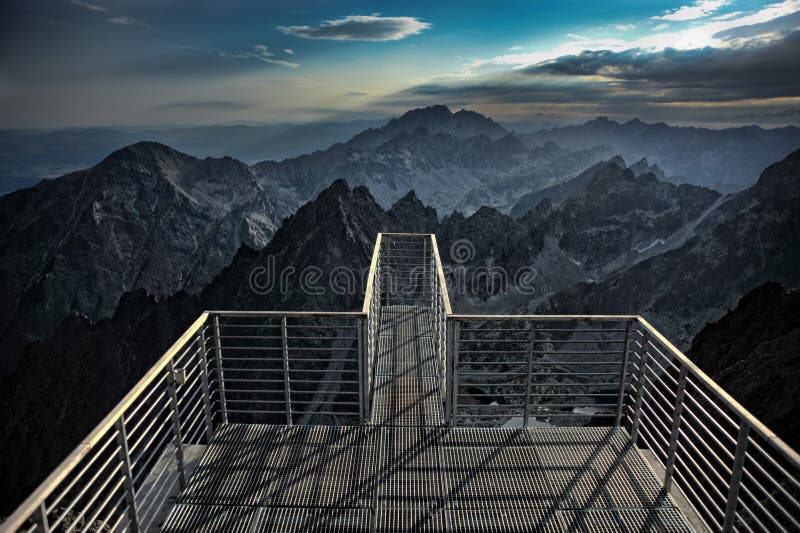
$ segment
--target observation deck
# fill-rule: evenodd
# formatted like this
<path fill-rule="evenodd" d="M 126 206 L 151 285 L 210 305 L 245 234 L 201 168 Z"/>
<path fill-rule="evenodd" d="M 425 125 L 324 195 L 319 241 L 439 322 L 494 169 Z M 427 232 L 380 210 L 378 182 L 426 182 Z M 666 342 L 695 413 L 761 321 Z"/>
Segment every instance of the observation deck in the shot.
<path fill-rule="evenodd" d="M 209 311 L 201 315 L 109 415 L 2 525 L 0 531 L 149 531 L 336 532 L 721 531 L 799 530 L 800 457 L 720 388 L 640 316 L 458 315 L 451 311 L 445 274 L 433 234 L 378 234 L 362 311 L 353 313 Z"/>

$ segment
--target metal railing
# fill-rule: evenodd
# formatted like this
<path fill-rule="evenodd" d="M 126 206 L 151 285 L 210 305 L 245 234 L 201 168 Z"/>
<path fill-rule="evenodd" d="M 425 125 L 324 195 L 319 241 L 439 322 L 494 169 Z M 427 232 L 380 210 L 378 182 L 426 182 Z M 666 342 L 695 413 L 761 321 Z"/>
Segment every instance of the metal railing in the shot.
<path fill-rule="evenodd" d="M 448 356 L 448 420 L 451 425 L 527 426 L 532 425 L 611 425 L 627 427 L 633 443 L 651 452 L 664 468 L 664 487 L 667 492 L 673 485 L 681 490 L 703 521 L 712 531 L 800 531 L 800 456 L 730 396 L 640 316 L 447 315 L 450 349 Z"/>
<path fill-rule="evenodd" d="M 9 518 L 0 527 L 1 531 L 113 531 L 120 530 L 145 531 L 154 523 L 163 504 L 174 488 L 185 484 L 184 451 L 187 446 L 206 442 L 213 432 L 214 410 L 211 405 L 217 381 L 209 376 L 207 356 L 208 348 L 209 314 L 203 313 L 115 408 Z"/>
<path fill-rule="evenodd" d="M 471 315 L 453 314 L 449 300 L 446 275 L 434 235 L 379 234 L 371 261 L 362 311 L 352 313 L 211 311 L 202 314 L 100 424 L 2 525 L 0 531 L 145 531 L 157 524 L 160 510 L 170 495 L 186 484 L 185 455 L 193 446 L 207 444 L 219 424 L 238 422 L 293 424 L 355 424 L 369 421 L 383 306 L 412 305 L 429 310 L 433 348 L 441 370 L 442 400 L 448 425 L 605 425 L 625 427 L 634 443 L 652 453 L 664 469 L 664 489 L 679 488 L 712 531 L 800 531 L 800 456 L 733 399 L 640 316 Z"/>

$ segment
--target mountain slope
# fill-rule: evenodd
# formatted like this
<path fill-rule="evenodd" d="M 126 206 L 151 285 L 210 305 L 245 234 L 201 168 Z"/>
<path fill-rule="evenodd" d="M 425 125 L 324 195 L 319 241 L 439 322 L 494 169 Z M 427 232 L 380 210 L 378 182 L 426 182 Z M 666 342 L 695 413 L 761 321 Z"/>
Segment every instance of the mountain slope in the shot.
<path fill-rule="evenodd" d="M 800 407 L 800 292 L 786 289 L 776 282 L 767 282 L 746 294 L 735 307 L 719 320 L 708 324 L 695 336 L 688 354 L 702 369 L 757 417 L 795 449 L 800 448 L 800 419 L 796 415 Z"/>
<path fill-rule="evenodd" d="M 0 319 L 0 335 L 46 337 L 69 312 L 80 312 L 96 320 L 112 315 L 123 292 L 141 288 L 159 298 L 179 291 L 198 292 L 229 262 L 241 244 L 261 249 L 270 239 L 283 218 L 298 206 L 294 195 L 258 177 L 249 166 L 230 158 L 200 160 L 156 143 L 137 143 L 116 152 L 91 169 L 76 172 L 0 198 Z"/>
<path fill-rule="evenodd" d="M 350 190 L 344 182 L 337 181 L 286 221 L 269 244 L 258 252 L 243 244 L 229 266 L 223 269 L 205 289 L 193 296 L 183 291 L 158 301 L 140 290 L 124 295 L 113 317 L 94 323 L 72 314 L 49 340 L 29 345 L 23 362 L 13 375 L 0 380 L 0 389 L 6 392 L 0 399 L 0 446 L 5 451 L 0 456 L 0 469 L 5 475 L 0 491 L 1 513 L 14 507 L 101 419 L 204 309 L 276 310 L 360 310 L 363 294 L 364 269 L 368 267 L 376 234 L 389 228 L 389 218 L 364 187 Z M 328 279 L 336 267 L 345 267 L 354 273 L 352 291 L 342 294 L 332 291 Z M 321 295 L 309 290 L 311 278 L 302 274 L 313 269 L 321 274 L 314 286 L 325 290 Z M 277 283 L 269 287 L 270 278 Z"/>
<path fill-rule="evenodd" d="M 650 319 L 672 339 L 684 344 L 708 321 L 717 319 L 727 309 L 733 307 L 742 295 L 767 280 L 773 280 L 793 289 L 800 283 L 800 206 L 800 149 L 781 161 L 766 168 L 755 185 L 728 198 L 711 212 L 694 228 L 692 236 L 681 246 L 631 266 L 621 268 L 599 283 L 581 284 L 553 296 L 549 308 L 562 312 L 642 313 Z"/>

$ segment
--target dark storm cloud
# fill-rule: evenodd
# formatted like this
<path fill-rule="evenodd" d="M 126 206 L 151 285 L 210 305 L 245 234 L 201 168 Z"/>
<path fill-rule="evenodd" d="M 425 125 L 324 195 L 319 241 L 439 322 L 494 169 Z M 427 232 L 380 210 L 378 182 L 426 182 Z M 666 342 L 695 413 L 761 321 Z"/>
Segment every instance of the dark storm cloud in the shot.
<path fill-rule="evenodd" d="M 316 26 L 278 26 L 279 30 L 286 34 L 309 39 L 339 40 L 346 41 L 389 41 L 402 39 L 409 36 L 417 34 L 430 27 L 429 23 L 423 22 L 413 17 L 383 17 L 373 15 L 369 16 L 348 16 L 340 19 L 328 21 Z"/>
<path fill-rule="evenodd" d="M 660 52 L 646 52 L 636 49 L 621 52 L 599 51 L 587 51 L 578 55 L 562 57 L 550 62 L 528 68 L 524 72 L 531 75 L 589 76 L 598 75 L 612 78 L 617 84 L 613 88 L 650 89 L 655 94 L 663 93 L 662 100 L 677 101 L 705 100 L 720 101 L 748 98 L 768 98 L 800 95 L 800 31 L 794 31 L 783 37 L 764 45 L 753 45 L 735 48 L 708 48 L 692 50 L 666 49 Z"/>
<path fill-rule="evenodd" d="M 504 75 L 479 83 L 434 84 L 416 86 L 393 96 L 387 106 L 422 98 L 442 99 L 476 103 L 592 103 L 609 104 L 707 101 L 722 102 L 754 98 L 794 97 L 800 94 L 800 31 L 796 31 L 766 45 L 724 49 L 709 48 L 694 50 L 667 49 L 659 52 L 648 52 L 636 49 L 621 52 L 603 51 L 586 51 L 578 55 L 566 56 L 519 71 L 511 75 Z"/>

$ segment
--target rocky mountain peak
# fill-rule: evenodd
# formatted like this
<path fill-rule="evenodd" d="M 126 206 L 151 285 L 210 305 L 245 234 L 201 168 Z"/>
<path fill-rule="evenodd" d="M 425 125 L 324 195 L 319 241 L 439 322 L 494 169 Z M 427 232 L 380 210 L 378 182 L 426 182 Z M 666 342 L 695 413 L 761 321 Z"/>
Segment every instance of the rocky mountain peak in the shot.
<path fill-rule="evenodd" d="M 483 134 L 494 140 L 508 133 L 504 128 L 489 118 L 474 111 L 462 110 L 454 113 L 445 105 L 434 105 L 428 107 L 409 110 L 398 118 L 392 119 L 384 126 L 380 128 L 371 128 L 355 136 L 348 142 L 348 146 L 365 150 L 372 150 L 403 133 L 411 135 L 423 128 L 430 135 L 445 133 L 461 140 Z"/>
<path fill-rule="evenodd" d="M 753 191 L 759 194 L 767 194 L 771 193 L 786 197 L 784 196 L 796 197 L 800 188 L 800 182 L 798 182 L 798 175 L 800 175 L 800 148 L 788 155 L 781 161 L 773 164 L 765 169 L 754 186 Z"/>
<path fill-rule="evenodd" d="M 510 154 L 519 154 L 528 152 L 528 150 L 513 132 L 510 132 L 495 141 L 495 145 L 503 151 Z"/>
<path fill-rule="evenodd" d="M 663 170 L 656 164 L 650 165 L 645 157 L 644 157 L 630 166 L 629 169 L 638 177 L 647 174 L 652 174 L 658 179 L 662 181 L 666 180 L 666 176 Z"/>
<path fill-rule="evenodd" d="M 624 159 L 621 155 L 616 155 L 607 161 L 609 164 L 614 165 L 622 169 L 626 168 L 627 167 L 626 163 Z"/>
<path fill-rule="evenodd" d="M 392 220 L 392 225 L 397 228 L 401 227 L 410 232 L 426 233 L 430 233 L 434 232 L 438 223 L 438 216 L 436 210 L 432 207 L 426 206 L 417 196 L 414 190 L 410 190 L 407 194 L 395 203 L 388 211 L 389 216 Z"/>
<path fill-rule="evenodd" d="M 97 166 L 101 168 L 109 168 L 121 165 L 140 164 L 146 165 L 155 163 L 166 164 L 173 164 L 182 165 L 195 158 L 190 156 L 161 143 L 153 141 L 142 141 L 121 148 L 113 152 L 99 163 Z"/>

